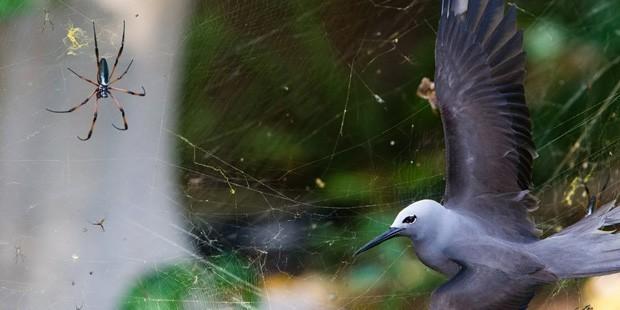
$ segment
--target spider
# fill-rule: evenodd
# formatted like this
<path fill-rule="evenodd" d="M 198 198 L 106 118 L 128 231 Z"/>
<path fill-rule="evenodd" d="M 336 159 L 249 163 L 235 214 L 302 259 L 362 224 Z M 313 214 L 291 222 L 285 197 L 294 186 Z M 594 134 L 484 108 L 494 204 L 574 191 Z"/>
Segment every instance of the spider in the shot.
<path fill-rule="evenodd" d="M 95 52 L 97 63 L 97 83 L 91 80 L 82 76 L 70 68 L 67 69 L 81 79 L 91 84 L 96 87 L 88 97 L 79 104 L 67 110 L 57 110 L 45 109 L 54 113 L 70 113 L 82 107 L 96 94 L 96 99 L 93 120 L 86 138 L 76 137 L 83 141 L 90 139 L 96 122 L 100 98 L 112 98 L 115 105 L 121 113 L 124 125 L 122 128 L 112 124 L 117 130 L 126 131 L 128 127 L 124 109 L 117 99 L 113 96 L 111 91 L 116 91 L 138 96 L 146 96 L 146 91 L 142 85 L 142 93 L 140 93 L 125 89 L 110 86 L 122 79 L 128 72 L 134 60 L 132 59 L 123 73 L 119 76 L 113 79 L 112 78 L 123 50 L 125 37 L 125 21 L 123 21 L 123 31 L 121 45 L 110 73 L 107 62 L 105 58 L 100 58 L 98 49 L 95 25 L 93 20 L 93 28 L 95 48 Z"/>

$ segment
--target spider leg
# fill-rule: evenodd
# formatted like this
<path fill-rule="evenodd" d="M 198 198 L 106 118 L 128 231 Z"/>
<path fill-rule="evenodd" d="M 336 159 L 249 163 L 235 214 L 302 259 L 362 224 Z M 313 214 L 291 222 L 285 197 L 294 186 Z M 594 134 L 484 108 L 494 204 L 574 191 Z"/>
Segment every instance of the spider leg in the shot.
<path fill-rule="evenodd" d="M 97 119 L 98 110 L 99 106 L 99 98 L 96 98 L 95 109 L 93 117 L 93 120 L 86 138 L 82 138 L 78 136 L 77 137 L 79 140 L 84 141 L 89 140 L 92 135 L 93 130 Z"/>
<path fill-rule="evenodd" d="M 141 87 L 142 89 L 142 93 L 138 93 L 130 90 L 120 88 L 112 87 L 110 85 L 109 89 L 125 93 L 132 95 L 139 96 L 145 96 L 146 94 L 146 92 L 143 86 Z"/>
<path fill-rule="evenodd" d="M 112 80 L 109 84 L 110 85 L 122 79 L 124 76 L 129 70 L 134 60 L 132 59 L 127 67 L 123 73 L 118 77 Z"/>
<path fill-rule="evenodd" d="M 89 83 L 94 85 L 94 86 L 98 87 L 99 85 L 93 81 L 80 75 L 73 70 L 69 68 L 67 68 L 67 69 L 78 77 L 84 80 Z"/>
<path fill-rule="evenodd" d="M 98 47 L 96 33 L 95 26 L 95 22 L 93 21 L 92 20 L 93 30 L 94 37 L 95 51 L 97 63 L 97 67 L 99 70 L 99 60 L 100 62 Z"/>
<path fill-rule="evenodd" d="M 122 118 L 123 120 L 124 126 L 125 127 L 121 128 L 112 123 L 113 127 L 117 129 L 118 130 L 124 131 L 128 129 L 128 124 L 126 119 L 125 112 L 122 106 L 116 98 L 110 93 L 110 97 L 112 98 L 114 103 L 121 113 Z"/>
<path fill-rule="evenodd" d="M 123 21 L 123 31 L 121 45 L 115 60 L 113 67 L 109 76 L 112 77 L 114 73 L 118 63 L 118 61 L 122 53 L 124 47 L 125 33 L 125 21 Z"/>
<path fill-rule="evenodd" d="M 46 108 L 46 110 L 47 110 L 54 113 L 69 113 L 74 111 L 86 104 L 92 97 L 92 96 L 96 94 L 97 90 L 96 88 L 86 99 L 79 104 L 67 110 L 53 110 Z"/>

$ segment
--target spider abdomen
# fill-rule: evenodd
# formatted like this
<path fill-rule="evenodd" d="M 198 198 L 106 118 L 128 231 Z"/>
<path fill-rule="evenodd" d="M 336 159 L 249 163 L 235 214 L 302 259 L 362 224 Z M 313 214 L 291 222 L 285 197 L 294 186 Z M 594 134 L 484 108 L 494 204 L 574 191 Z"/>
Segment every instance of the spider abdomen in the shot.
<path fill-rule="evenodd" d="M 104 85 L 108 85 L 109 81 L 109 73 L 108 66 L 107 62 L 105 58 L 101 58 L 99 64 L 98 80 L 99 84 Z"/>

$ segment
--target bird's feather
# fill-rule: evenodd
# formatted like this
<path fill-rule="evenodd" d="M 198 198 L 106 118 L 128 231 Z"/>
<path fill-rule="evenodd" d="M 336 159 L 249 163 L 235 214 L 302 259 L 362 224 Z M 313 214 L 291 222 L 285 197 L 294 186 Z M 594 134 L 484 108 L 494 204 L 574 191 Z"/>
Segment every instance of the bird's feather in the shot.
<path fill-rule="evenodd" d="M 620 209 L 614 200 L 598 208 L 593 214 L 582 219 L 576 223 L 545 239 L 531 245 L 531 251 L 544 261 L 549 271 L 555 274 L 558 278 L 563 279 L 602 275 L 618 272 L 620 268 L 620 238 L 614 226 L 620 224 Z"/>
<path fill-rule="evenodd" d="M 430 306 L 432 310 L 464 309 L 479 310 L 493 310 L 498 309 L 509 310 L 526 309 L 529 302 L 534 295 L 536 288 L 543 283 L 539 282 L 533 277 L 516 277 L 501 271 L 485 266 L 472 264 L 468 266 L 464 266 L 451 280 L 443 285 L 433 293 Z"/>
<path fill-rule="evenodd" d="M 516 29 L 516 13 L 514 7 L 510 7 L 504 16 L 504 0 L 470 0 L 463 14 L 455 14 L 456 0 L 443 0 L 436 50 L 436 68 L 435 79 L 438 104 L 441 114 L 445 134 L 447 171 L 444 201 L 447 208 L 468 212 L 498 228 L 498 233 L 509 239 L 536 239 L 536 230 L 527 216 L 527 211 L 536 208 L 536 199 L 529 194 L 533 159 L 536 155 L 531 135 L 531 126 L 523 88 L 525 69 L 525 56 L 522 45 L 522 33 Z"/>
<path fill-rule="evenodd" d="M 557 277 L 547 269 L 543 261 L 533 254 L 523 250 L 522 244 L 516 244 L 508 241 L 491 238 L 474 238 L 463 236 L 464 240 L 454 243 L 444 250 L 444 254 L 460 266 L 460 271 L 434 293 L 431 302 L 431 309 L 461 309 L 466 305 L 467 309 L 525 309 L 539 286 L 557 281 Z"/>

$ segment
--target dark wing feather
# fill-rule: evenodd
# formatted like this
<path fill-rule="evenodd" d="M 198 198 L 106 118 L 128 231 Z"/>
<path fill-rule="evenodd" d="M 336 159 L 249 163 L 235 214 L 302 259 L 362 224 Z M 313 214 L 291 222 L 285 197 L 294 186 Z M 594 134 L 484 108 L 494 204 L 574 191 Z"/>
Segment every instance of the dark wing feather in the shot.
<path fill-rule="evenodd" d="M 531 182 L 532 162 L 536 154 L 531 135 L 531 127 L 528 109 L 525 102 L 523 83 L 525 72 L 525 54 L 522 47 L 522 33 L 516 29 L 516 13 L 514 7 L 510 7 L 504 16 L 504 0 L 470 0 L 466 12 L 455 13 L 457 0 L 443 0 L 436 50 L 436 74 L 435 79 L 438 105 L 441 113 L 445 135 L 447 164 L 446 189 L 444 199 L 446 207 L 472 213 L 495 226 L 508 238 L 529 239 L 537 237 L 534 227 L 527 217 L 527 210 L 536 207 L 536 199 L 527 191 Z"/>
<path fill-rule="evenodd" d="M 432 310 L 448 310 L 459 309 L 482 310 L 495 310 L 497 309 L 508 310 L 526 309 L 529 302 L 534 295 L 536 288 L 543 283 L 532 280 L 520 278 L 505 273 L 501 271 L 482 266 L 471 266 L 469 267 L 462 267 L 460 271 L 452 278 L 433 293 L 430 308 Z"/>
<path fill-rule="evenodd" d="M 535 256 L 523 250 L 523 246 L 517 246 L 511 242 L 500 242 L 494 239 L 474 239 L 470 239 L 455 243 L 444 250 L 445 255 L 461 266 L 459 272 L 433 293 L 431 300 L 431 309 L 449 310 L 454 309 L 525 309 L 539 286 L 557 281 L 557 277 L 545 269 L 545 265 Z"/>

